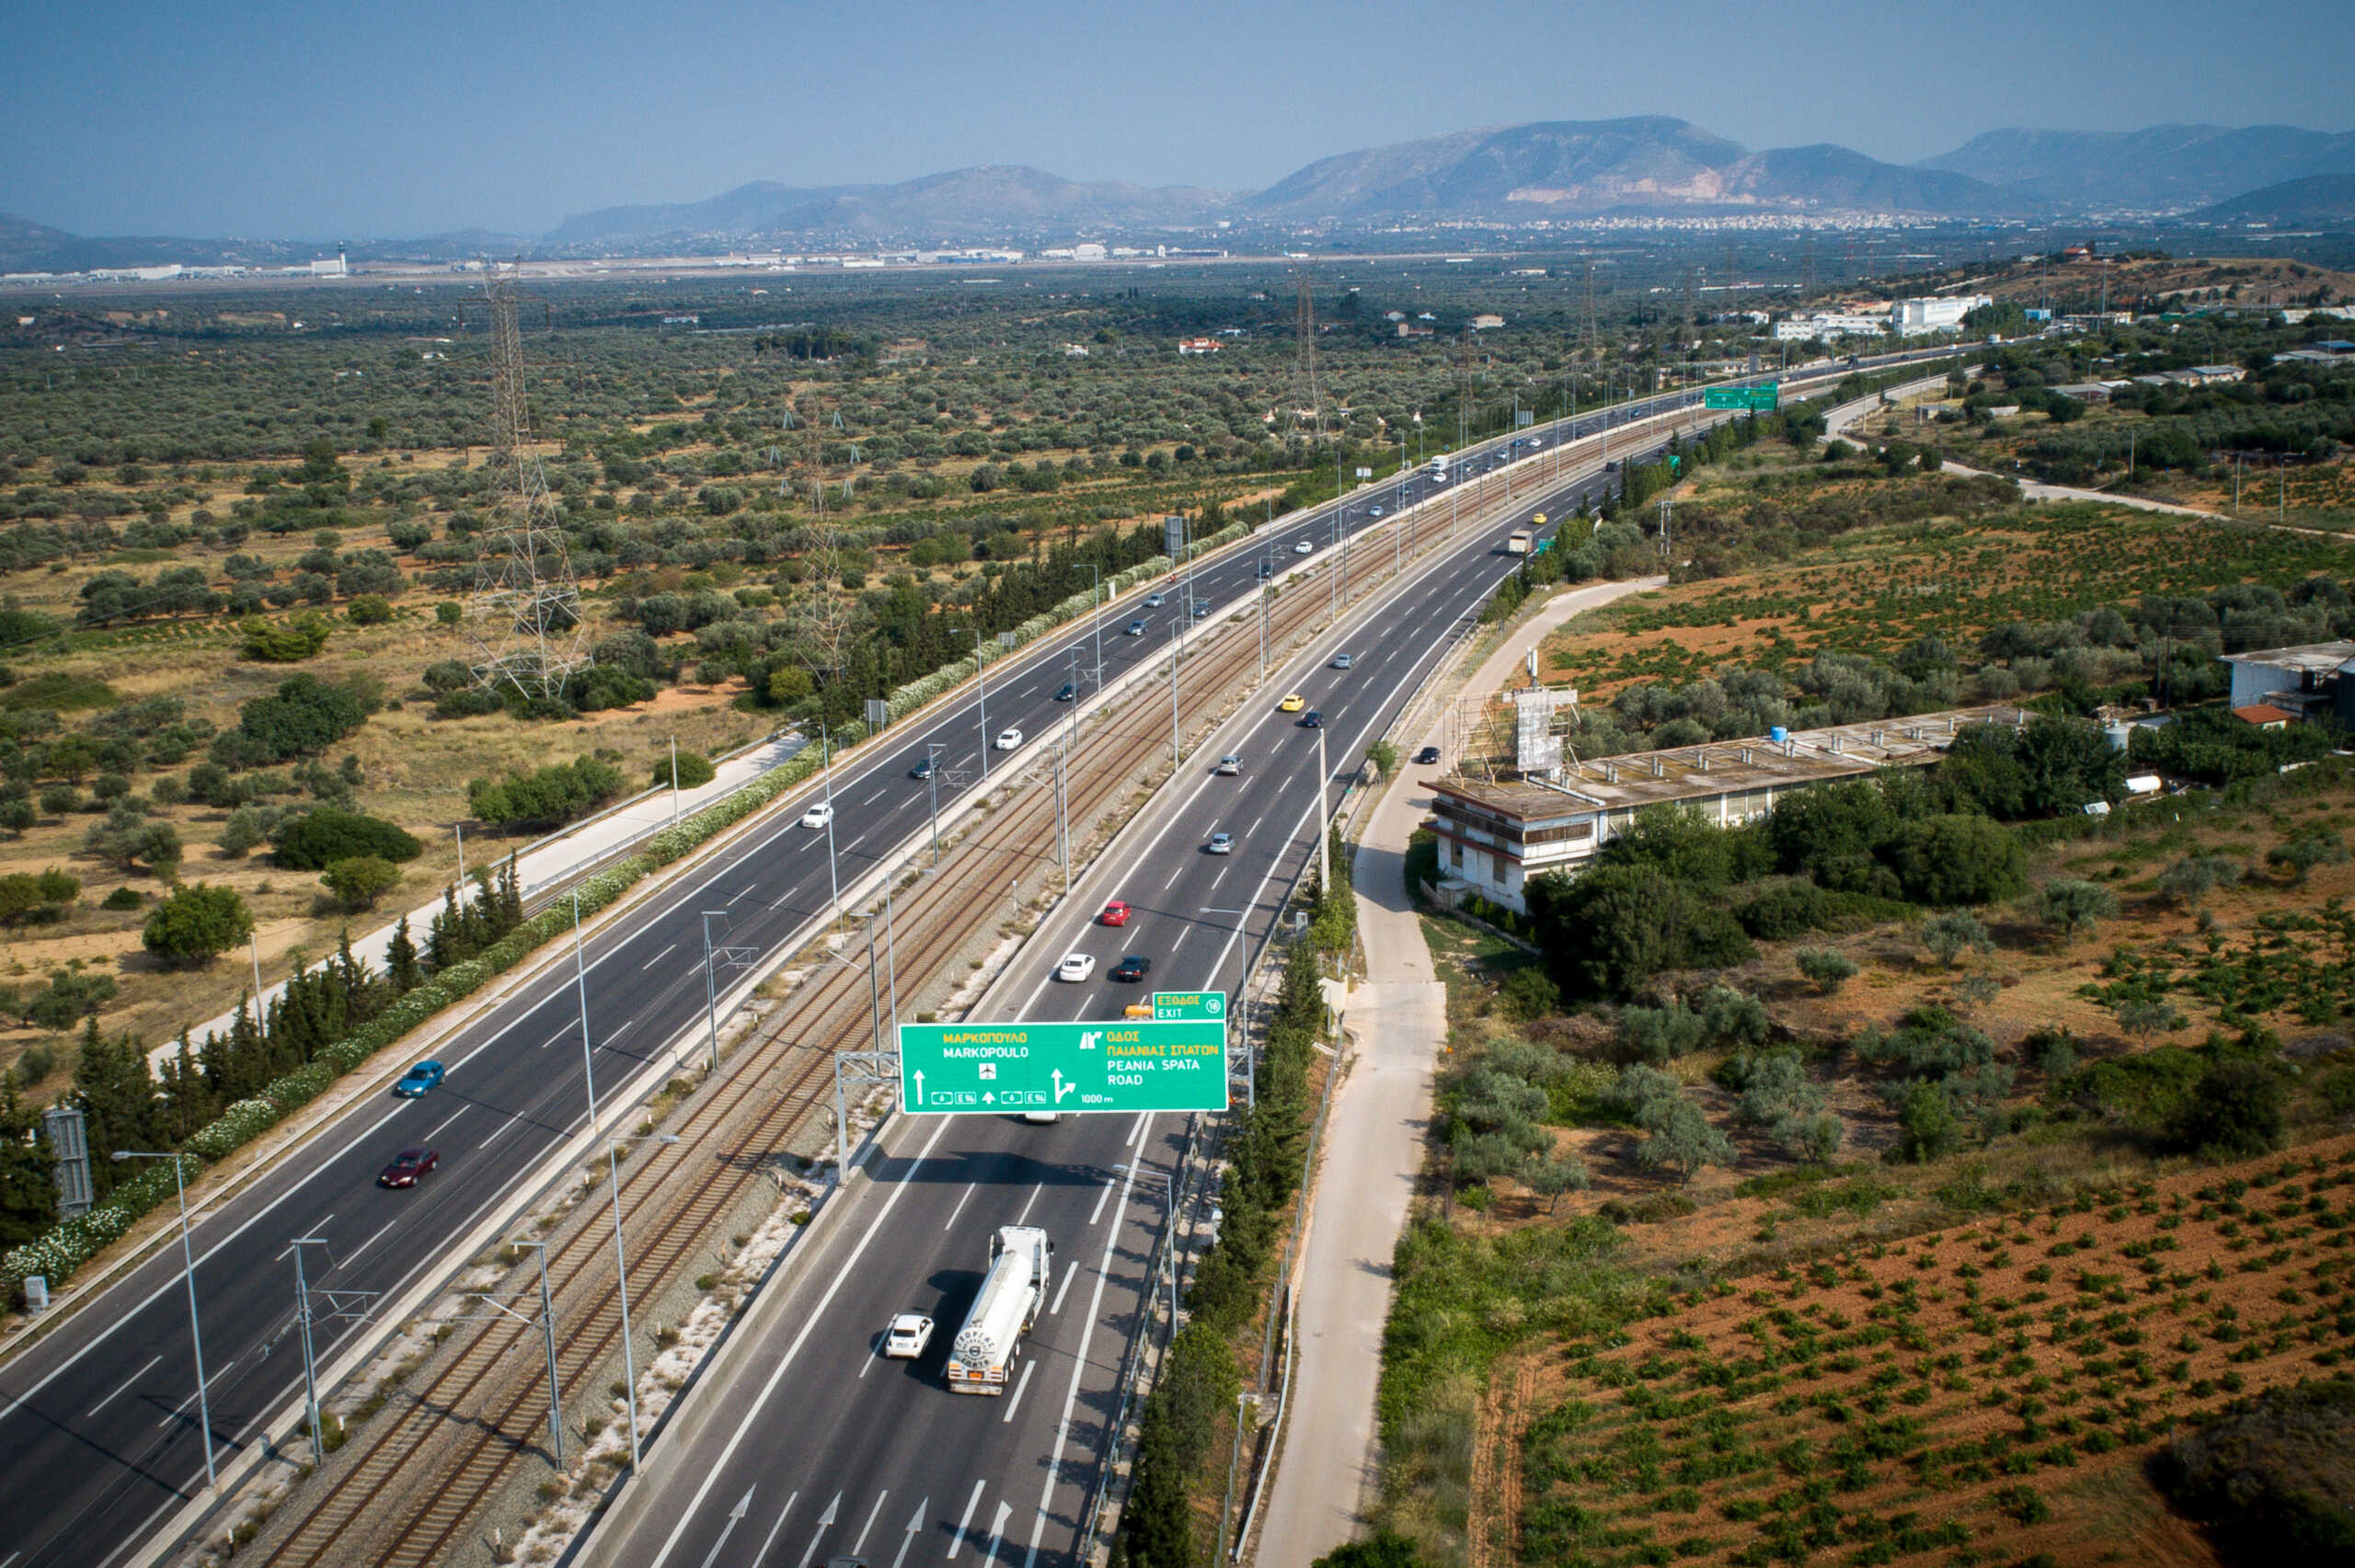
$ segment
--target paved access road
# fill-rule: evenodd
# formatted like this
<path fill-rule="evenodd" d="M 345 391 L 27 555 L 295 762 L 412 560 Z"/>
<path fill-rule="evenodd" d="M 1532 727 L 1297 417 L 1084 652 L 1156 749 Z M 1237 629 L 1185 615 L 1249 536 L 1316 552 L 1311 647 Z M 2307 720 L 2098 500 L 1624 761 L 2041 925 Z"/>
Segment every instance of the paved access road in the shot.
<path fill-rule="evenodd" d="M 213 1442 L 224 1470 L 252 1451 L 300 1395 L 290 1241 L 303 1235 L 328 1240 L 309 1260 L 313 1288 L 395 1298 L 447 1269 L 453 1239 L 517 1202 L 526 1179 L 582 1128 L 588 1113 L 580 991 L 585 990 L 594 1081 L 609 1117 L 655 1059 L 703 1013 L 702 911 L 715 910 L 714 942 L 767 952 L 795 940 L 830 910 L 829 840 L 844 886 L 925 832 L 932 795 L 910 771 L 938 742 L 942 803 L 983 783 L 984 741 L 1011 724 L 1034 738 L 1065 710 L 1051 698 L 1070 670 L 1069 646 L 1087 643 L 1083 690 L 1094 687 L 1094 638 L 1084 623 L 990 667 L 982 689 L 904 726 L 833 773 L 832 831 L 798 827 L 801 806 L 828 791 L 817 784 L 734 845 L 595 932 L 584 946 L 585 980 L 561 964 L 523 982 L 434 1050 L 452 1069 L 445 1086 L 419 1101 L 367 1100 L 333 1117 L 241 1194 L 200 1214 L 194 1239 Z M 187 1301 L 177 1248 L 166 1248 L 0 1371 L 0 1473 L 41 1480 L 0 1494 L 0 1568 L 109 1568 L 201 1491 L 204 1474 Z M 1229 605 L 1252 592 L 1263 560 L 1282 561 L 1300 540 L 1318 550 L 1433 486 L 1427 473 L 1315 507 L 1189 574 L 1194 600 Z M 1102 613 L 1103 680 L 1161 657 L 1188 593 L 1169 578 L 1157 608 L 1137 594 Z M 375 1176 L 396 1150 L 419 1144 L 439 1150 L 442 1166 L 411 1191 L 384 1190 Z M 373 1329 L 350 1318 L 318 1325 L 322 1362 Z M 1610 411 L 1614 425 L 1698 399 L 1690 392 Z M 1470 477 L 1501 457 L 1502 441 L 1466 450 L 1453 471 Z M 1561 426 L 1516 439 L 1560 441 Z M 1580 434 L 1603 428 L 1598 416 L 1580 416 Z"/>

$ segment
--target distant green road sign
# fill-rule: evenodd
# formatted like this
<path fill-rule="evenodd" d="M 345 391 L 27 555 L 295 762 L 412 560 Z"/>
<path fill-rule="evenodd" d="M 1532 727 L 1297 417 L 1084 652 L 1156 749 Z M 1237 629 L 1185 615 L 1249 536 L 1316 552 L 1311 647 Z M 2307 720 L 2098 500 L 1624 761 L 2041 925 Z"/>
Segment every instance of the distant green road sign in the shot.
<path fill-rule="evenodd" d="M 1223 1020 L 1227 1016 L 1225 993 L 1222 991 L 1155 991 L 1151 998 L 1155 1020 Z"/>
<path fill-rule="evenodd" d="M 1228 1103 L 1225 1020 L 1196 1018 L 1189 1020 L 904 1024 L 899 1030 L 902 1109 L 915 1115 L 983 1114 L 1010 1111 L 1111 1112 L 1223 1110 Z"/>
<path fill-rule="evenodd" d="M 1753 386 L 1713 387 L 1705 390 L 1705 407 L 1713 410 L 1774 411 L 1779 405 L 1779 383 Z"/>

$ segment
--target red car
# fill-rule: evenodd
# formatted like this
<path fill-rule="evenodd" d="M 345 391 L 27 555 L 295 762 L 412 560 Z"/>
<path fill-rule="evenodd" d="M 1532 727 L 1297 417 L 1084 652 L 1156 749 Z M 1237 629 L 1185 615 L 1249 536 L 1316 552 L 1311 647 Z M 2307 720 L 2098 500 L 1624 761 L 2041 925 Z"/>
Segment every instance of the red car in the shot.
<path fill-rule="evenodd" d="M 379 1185 L 388 1188 L 412 1188 L 420 1177 L 438 1168 L 438 1152 L 430 1149 L 413 1148 L 401 1150 L 380 1174 Z"/>
<path fill-rule="evenodd" d="M 1131 915 L 1131 908 L 1124 901 L 1116 899 L 1108 903 L 1099 916 L 1100 924 L 1109 927 L 1119 927 L 1127 925 Z"/>

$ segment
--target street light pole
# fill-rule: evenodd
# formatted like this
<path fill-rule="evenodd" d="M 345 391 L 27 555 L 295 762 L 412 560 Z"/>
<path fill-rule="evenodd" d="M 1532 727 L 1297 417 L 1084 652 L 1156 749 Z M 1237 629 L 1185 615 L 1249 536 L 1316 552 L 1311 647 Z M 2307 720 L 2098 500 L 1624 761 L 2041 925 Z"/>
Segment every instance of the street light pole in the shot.
<path fill-rule="evenodd" d="M 576 954 L 576 980 L 582 1034 L 585 1083 L 588 1102 L 590 1127 L 593 1134 L 597 1120 L 597 1109 L 593 1081 L 593 1062 L 585 983 L 585 959 L 581 944 L 580 899 L 577 890 L 571 896 Z"/>
<path fill-rule="evenodd" d="M 625 1398 L 630 1445 L 631 1466 L 634 1471 L 638 1469 L 642 1456 L 637 1413 L 638 1394 L 630 1325 L 623 1224 L 618 1188 L 618 1150 L 623 1144 L 645 1141 L 668 1144 L 679 1142 L 677 1135 L 655 1134 L 639 1138 L 617 1139 L 608 1141 L 609 1178 L 614 1216 L 621 1335 L 625 1353 L 626 1391 Z"/>
<path fill-rule="evenodd" d="M 940 844 L 937 813 L 937 759 L 939 752 L 945 749 L 945 743 L 926 742 L 926 780 L 929 792 L 933 864 L 936 866 L 939 861 Z"/>
<path fill-rule="evenodd" d="M 672 805 L 672 820 L 674 827 L 680 819 L 680 789 L 678 774 L 676 741 L 675 735 L 669 738 Z"/>
<path fill-rule="evenodd" d="M 327 1245 L 326 1238 L 307 1237 L 294 1239 L 290 1245 L 296 1275 L 300 1341 L 303 1354 L 306 1413 L 314 1445 L 315 1465 L 323 1465 L 327 1455 L 316 1382 L 315 1350 L 303 1249 L 309 1245 Z"/>
<path fill-rule="evenodd" d="M 717 1030 L 715 964 L 708 921 L 717 913 L 725 918 L 726 911 L 700 911 L 701 918 L 706 985 L 706 1008 L 710 1068 L 716 1073 L 720 1066 Z"/>
<path fill-rule="evenodd" d="M 985 666 L 982 635 L 981 629 L 977 626 L 971 629 L 975 638 L 976 656 L 977 699 L 979 707 L 981 773 L 982 783 L 987 784 L 990 738 L 987 727 Z M 966 628 L 950 628 L 951 635 Z"/>
<path fill-rule="evenodd" d="M 563 1426 L 552 1299 L 546 1267 L 546 1242 L 534 1240 L 516 1240 L 511 1245 L 534 1250 L 537 1255 L 539 1274 L 540 1313 L 549 1384 L 549 1420 L 553 1460 L 560 1471 L 564 1463 Z"/>
<path fill-rule="evenodd" d="M 1094 642 L 1096 689 L 1100 692 L 1103 685 L 1103 672 L 1100 604 L 1101 567 L 1090 563 L 1089 567 L 1092 575 L 1091 596 L 1091 619 Z"/>
<path fill-rule="evenodd" d="M 821 730 L 821 765 L 825 803 L 827 807 L 825 827 L 828 853 L 831 900 L 834 922 L 838 925 L 842 916 L 831 787 L 831 751 L 830 736 Z"/>
<path fill-rule="evenodd" d="M 114 1150 L 110 1159 L 118 1162 L 134 1159 L 165 1160 L 170 1162 L 174 1171 L 182 1236 L 184 1265 L 195 1362 L 201 1439 L 208 1489 L 218 1490 L 217 1474 L 213 1459 L 209 1413 L 209 1394 L 203 1357 L 188 1211 L 186 1207 L 184 1173 L 180 1156 L 175 1153 L 138 1150 Z"/>
<path fill-rule="evenodd" d="M 1173 627 L 1173 641 L 1170 658 L 1170 697 L 1172 724 L 1173 773 L 1182 760 L 1178 685 L 1178 644 L 1176 628 Z"/>

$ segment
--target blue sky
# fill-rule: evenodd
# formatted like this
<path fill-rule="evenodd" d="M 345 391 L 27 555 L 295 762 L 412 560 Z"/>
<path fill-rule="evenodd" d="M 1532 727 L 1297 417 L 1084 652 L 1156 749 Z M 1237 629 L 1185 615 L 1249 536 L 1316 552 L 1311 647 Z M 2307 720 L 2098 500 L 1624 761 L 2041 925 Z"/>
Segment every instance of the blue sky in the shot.
<path fill-rule="evenodd" d="M 410 235 L 476 225 L 534 235 L 570 212 L 622 202 L 696 200 L 758 177 L 804 184 L 898 179 L 974 163 L 1028 163 L 1074 177 L 1255 189 L 1327 154 L 1477 125 L 1649 113 L 1674 114 L 1754 147 L 1828 141 L 1902 163 L 2008 124 L 2122 130 L 2170 120 L 2354 126 L 2355 6 L 2345 0 L 1919 4 L 1896 0 L 1596 6 L 1589 0 L 1458 0 L 1454 5 L 1217 0 L 1129 5 L 1049 0 L 952 5 L 901 0 L 497 3 L 223 0 L 8 0 L 0 74 L 0 210 L 79 232 L 316 238 Z"/>

